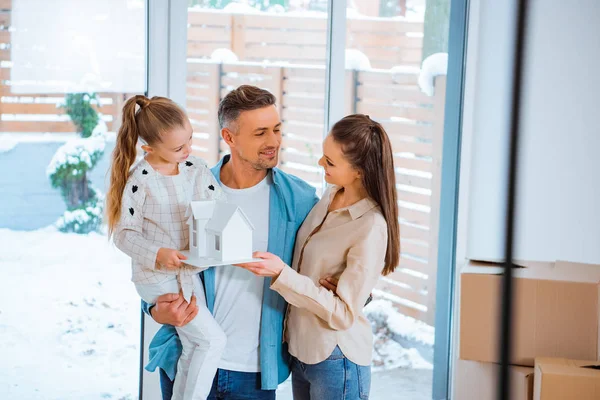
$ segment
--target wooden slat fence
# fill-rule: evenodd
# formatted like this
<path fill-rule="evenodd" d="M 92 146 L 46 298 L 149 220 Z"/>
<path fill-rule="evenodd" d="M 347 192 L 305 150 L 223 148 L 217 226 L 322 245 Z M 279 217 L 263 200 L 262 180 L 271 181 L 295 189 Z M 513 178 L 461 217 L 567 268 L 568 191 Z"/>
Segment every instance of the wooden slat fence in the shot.
<path fill-rule="evenodd" d="M 12 94 L 10 78 L 11 66 L 10 62 L 11 58 L 10 50 L 11 46 L 11 14 L 12 0 L 0 0 L 0 132 L 6 132 L 49 133 L 58 132 L 62 133 L 75 132 L 76 129 L 62 108 L 57 107 L 64 101 L 64 94 L 60 93 L 54 94 Z M 107 123 L 109 129 L 114 130 L 118 129 L 123 102 L 130 95 L 121 93 L 98 93 L 101 105 L 97 108 Z"/>
<path fill-rule="evenodd" d="M 445 77 L 436 78 L 436 96 L 428 97 L 418 89 L 416 73 L 394 73 L 384 70 L 346 71 L 346 113 L 366 113 L 383 124 L 391 139 L 395 157 L 396 177 L 399 199 L 402 247 L 401 266 L 392 275 L 381 279 L 378 285 L 377 294 L 393 301 L 403 313 L 433 324 L 435 308 L 435 281 L 437 265 L 437 242 L 439 211 L 439 194 L 445 84 Z M 321 146 L 324 134 L 324 112 L 325 68 L 296 65 L 277 66 L 254 63 L 216 64 L 210 61 L 193 61 L 188 70 L 188 109 L 196 131 L 194 143 L 196 153 L 213 163 L 229 149 L 219 138 L 219 129 L 215 116 L 216 102 L 232 89 L 242 84 L 253 84 L 271 91 L 281 100 L 278 105 L 283 124 L 283 135 L 280 168 L 304 179 L 320 189 L 322 178 L 317 162 L 322 153 Z"/>
<path fill-rule="evenodd" d="M 324 65 L 326 54 L 327 21 L 325 16 L 301 16 L 282 14 L 241 14 L 229 13 L 219 10 L 207 10 L 194 8 L 188 11 L 188 56 L 194 58 L 209 58 L 214 50 L 224 48 L 234 51 L 240 61 L 271 62 L 288 62 L 294 64 Z M 406 20 L 401 18 L 349 17 L 347 21 L 346 47 L 359 50 L 369 58 L 372 68 L 390 68 L 397 65 L 418 67 L 421 63 L 423 22 Z"/>
<path fill-rule="evenodd" d="M 190 10 L 188 36 L 188 72 L 186 88 L 186 106 L 194 131 L 194 152 L 213 164 L 227 149 L 220 141 L 216 115 L 219 101 L 230 90 L 242 84 L 253 84 L 269 90 L 276 95 L 284 129 L 281 156 L 281 168 L 302 178 L 320 189 L 323 180 L 317 162 L 321 155 L 321 145 L 324 134 L 324 107 L 325 77 L 324 58 L 325 22 L 324 18 L 230 14 L 219 12 Z M 379 281 L 376 294 L 389 299 L 405 314 L 433 324 L 434 318 L 441 155 L 445 85 L 445 77 L 436 78 L 436 94 L 432 97 L 424 96 L 417 87 L 417 72 L 395 72 L 383 69 L 372 69 L 363 71 L 346 70 L 345 113 L 365 113 L 384 124 L 393 144 L 400 212 L 402 249 L 400 269 Z M 13 95 L 10 89 L 10 0 L 0 0 L 0 132 L 74 132 L 75 128 L 57 105 L 65 97 L 61 94 Z M 420 39 L 417 34 L 422 31 L 422 24 L 403 21 L 372 18 L 348 21 L 348 40 L 368 53 L 372 64 L 386 68 L 401 63 L 412 65 L 420 60 Z M 109 129 L 116 130 L 122 105 L 128 94 L 100 94 L 102 104 L 98 111 L 109 117 Z M 232 48 L 245 62 L 222 64 L 205 59 L 215 48 Z M 261 61 L 274 55 L 290 63 L 266 64 Z"/>

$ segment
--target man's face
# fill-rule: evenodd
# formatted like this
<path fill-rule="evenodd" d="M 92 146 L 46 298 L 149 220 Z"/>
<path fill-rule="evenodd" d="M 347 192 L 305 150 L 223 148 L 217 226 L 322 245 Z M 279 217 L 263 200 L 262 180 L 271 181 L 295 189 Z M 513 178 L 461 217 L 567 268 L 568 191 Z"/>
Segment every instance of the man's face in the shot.
<path fill-rule="evenodd" d="M 281 122 L 277 108 L 273 105 L 258 109 L 249 111 L 243 111 L 237 120 L 231 124 L 230 129 L 225 129 L 223 134 L 229 137 L 231 141 L 227 141 L 231 149 L 232 157 L 237 157 L 242 161 L 250 165 L 257 170 L 263 170 L 275 167 L 278 163 L 278 156 L 282 138 L 281 131 Z"/>

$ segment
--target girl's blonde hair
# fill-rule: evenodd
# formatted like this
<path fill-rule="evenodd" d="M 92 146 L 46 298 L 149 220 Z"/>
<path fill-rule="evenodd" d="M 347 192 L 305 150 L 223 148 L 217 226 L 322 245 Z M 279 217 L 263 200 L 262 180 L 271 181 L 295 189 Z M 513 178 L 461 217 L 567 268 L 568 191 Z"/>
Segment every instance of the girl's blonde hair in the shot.
<path fill-rule="evenodd" d="M 163 141 L 160 136 L 177 128 L 184 128 L 188 122 L 188 118 L 184 110 L 173 101 L 167 98 L 155 96 L 150 99 L 142 95 L 137 95 L 127 100 L 123 108 L 122 123 L 117 135 L 115 148 L 113 152 L 110 176 L 110 186 L 106 197 L 107 221 L 109 236 L 111 236 L 117 223 L 120 218 L 123 192 L 129 177 L 129 171 L 136 159 L 136 147 L 139 138 L 146 144 L 150 146 Z"/>

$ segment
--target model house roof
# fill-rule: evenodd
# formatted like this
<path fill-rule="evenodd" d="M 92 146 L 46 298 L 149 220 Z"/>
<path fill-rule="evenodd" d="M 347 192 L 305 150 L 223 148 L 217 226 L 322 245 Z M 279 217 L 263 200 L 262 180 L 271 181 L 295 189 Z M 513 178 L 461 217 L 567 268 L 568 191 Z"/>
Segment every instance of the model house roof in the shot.
<path fill-rule="evenodd" d="M 216 203 L 214 209 L 212 217 L 206 226 L 206 230 L 215 233 L 221 233 L 225 228 L 233 216 L 234 216 L 237 211 L 252 231 L 254 227 L 242 209 L 235 205 L 222 203 Z"/>
<path fill-rule="evenodd" d="M 199 201 L 193 201 L 190 203 L 191 211 L 191 216 L 196 219 L 210 219 L 213 215 L 216 203 L 214 200 L 203 200 Z"/>

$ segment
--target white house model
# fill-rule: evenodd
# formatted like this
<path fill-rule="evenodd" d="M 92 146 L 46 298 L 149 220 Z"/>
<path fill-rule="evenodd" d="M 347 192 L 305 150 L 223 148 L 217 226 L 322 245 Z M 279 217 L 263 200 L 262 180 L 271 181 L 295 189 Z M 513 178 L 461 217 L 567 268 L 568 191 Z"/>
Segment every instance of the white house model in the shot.
<path fill-rule="evenodd" d="M 229 261 L 252 260 L 252 246 L 253 226 L 241 208 L 235 205 L 222 203 L 210 200 L 192 201 L 190 205 L 191 211 L 188 221 L 190 243 L 189 250 L 191 265 L 208 263 L 213 265 L 222 264 Z M 194 260 L 201 260 L 198 262 L 191 262 Z"/>

